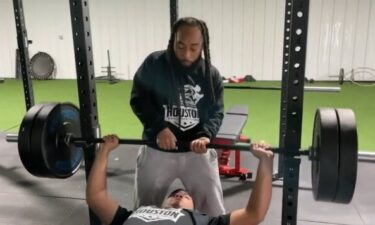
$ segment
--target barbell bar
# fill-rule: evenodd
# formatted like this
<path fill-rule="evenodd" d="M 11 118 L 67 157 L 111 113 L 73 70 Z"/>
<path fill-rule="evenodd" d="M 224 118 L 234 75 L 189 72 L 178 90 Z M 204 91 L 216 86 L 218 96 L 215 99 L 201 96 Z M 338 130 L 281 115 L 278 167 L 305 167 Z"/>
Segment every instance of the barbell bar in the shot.
<path fill-rule="evenodd" d="M 64 137 L 61 138 L 65 139 L 63 144 L 69 145 L 70 142 L 78 146 L 84 146 L 92 144 L 100 143 L 104 143 L 104 139 L 100 138 L 95 138 L 87 139 L 79 137 L 72 137 L 71 134 L 68 134 Z M 250 151 L 251 144 L 247 143 L 243 143 L 231 144 L 232 145 L 224 144 L 210 143 L 206 145 L 207 148 L 222 149 L 241 151 Z M 142 140 L 138 139 L 119 139 L 119 144 L 134 145 L 142 145 L 157 146 L 157 143 L 153 141 Z M 159 151 L 169 152 L 171 153 L 188 152 L 191 150 L 189 149 L 190 143 L 188 142 L 178 142 L 176 145 L 176 149 L 170 150 L 156 149 Z M 276 154 L 281 154 L 297 156 L 304 155 L 310 155 L 311 150 L 309 149 L 301 150 L 296 153 L 289 154 L 281 149 L 273 147 L 266 148 Z M 18 134 L 6 134 L 6 142 L 18 142 Z"/>
<path fill-rule="evenodd" d="M 18 135 L 7 135 L 7 142 L 18 142 L 18 147 L 20 158 L 26 170 L 34 176 L 52 178 L 67 178 L 73 175 L 79 168 L 82 161 L 84 145 L 103 142 L 102 138 L 87 139 L 81 138 L 80 117 L 79 109 L 71 103 L 50 103 L 34 105 L 26 114 L 20 126 Z M 349 109 L 319 108 L 315 114 L 312 146 L 307 150 L 302 150 L 292 154 L 280 148 L 270 148 L 273 152 L 292 157 L 309 154 L 311 162 L 311 172 L 313 196 L 318 201 L 342 203 L 349 203 L 354 193 L 357 173 L 357 133 L 354 112 Z M 250 151 L 250 144 L 236 144 L 232 145 L 216 144 L 214 139 L 207 147 L 211 148 Z M 120 144 L 151 145 L 155 146 L 156 142 L 132 139 L 120 139 Z M 177 143 L 178 150 L 169 152 L 189 151 L 189 143 Z"/>
<path fill-rule="evenodd" d="M 309 92 L 339 92 L 341 91 L 341 87 L 331 87 L 313 86 L 304 86 L 304 91 Z M 245 89 L 264 90 L 281 90 L 281 87 L 271 87 L 245 86 L 239 86 L 225 85 L 224 88 L 227 89 Z"/>
<path fill-rule="evenodd" d="M 219 149 L 232 150 L 241 151 L 245 151 L 249 152 L 252 145 L 248 143 L 244 143 L 230 144 L 232 145 L 224 144 L 210 143 L 205 146 L 208 148 Z M 130 139 L 119 139 L 119 144 L 142 145 L 157 146 L 156 142 L 144 140 Z M 188 142 L 177 142 L 175 150 L 168 150 L 156 149 L 160 151 L 171 152 L 187 152 L 192 151 L 189 149 L 190 143 Z M 102 143 L 105 141 L 100 138 L 91 139 L 87 140 L 83 138 L 75 138 L 73 137 L 71 141 L 76 144 L 79 144 Z M 269 150 L 276 154 L 282 154 L 289 155 L 280 148 L 270 147 L 266 149 Z M 310 155 L 310 150 L 301 150 L 294 154 L 288 154 L 291 155 L 297 156 L 302 155 Z"/>

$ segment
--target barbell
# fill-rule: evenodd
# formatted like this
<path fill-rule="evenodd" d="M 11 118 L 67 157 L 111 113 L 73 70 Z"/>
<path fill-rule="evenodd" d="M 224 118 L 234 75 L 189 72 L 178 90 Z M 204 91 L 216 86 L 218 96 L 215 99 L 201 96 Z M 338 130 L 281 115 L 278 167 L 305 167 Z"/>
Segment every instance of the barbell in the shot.
<path fill-rule="evenodd" d="M 338 87 L 331 87 L 313 86 L 304 86 L 304 91 L 309 92 L 340 92 L 342 88 Z M 282 90 L 282 88 L 280 87 L 270 87 L 252 86 L 243 86 L 229 85 L 225 85 L 224 88 L 227 89 L 239 89 L 244 90 L 242 89 L 249 90 L 247 89 L 260 90 Z"/>
<path fill-rule="evenodd" d="M 45 104 L 38 104 L 29 109 L 21 123 L 18 135 L 6 135 L 7 142 L 18 142 L 18 147 L 20 158 L 26 170 L 34 176 L 52 178 L 67 178 L 71 176 L 79 169 L 83 156 L 83 150 L 87 144 L 103 142 L 102 138 L 87 139 L 81 138 L 80 117 L 79 109 L 71 103 L 49 103 Z M 269 148 L 275 153 L 283 154 L 288 157 L 297 157 L 301 155 L 308 155 L 311 162 L 312 189 L 315 200 L 340 203 L 349 203 L 354 193 L 357 173 L 357 132 L 354 112 L 349 109 L 319 108 L 315 114 L 312 146 L 306 150 L 300 150 L 293 154 L 279 148 Z M 245 151 L 250 151 L 250 144 L 237 144 L 231 145 L 217 144 L 213 139 L 212 144 L 208 144 L 207 148 L 225 149 Z M 151 145 L 157 145 L 151 141 L 131 139 L 119 139 L 120 144 Z M 190 143 L 177 142 L 178 149 L 170 152 L 188 152 Z"/>

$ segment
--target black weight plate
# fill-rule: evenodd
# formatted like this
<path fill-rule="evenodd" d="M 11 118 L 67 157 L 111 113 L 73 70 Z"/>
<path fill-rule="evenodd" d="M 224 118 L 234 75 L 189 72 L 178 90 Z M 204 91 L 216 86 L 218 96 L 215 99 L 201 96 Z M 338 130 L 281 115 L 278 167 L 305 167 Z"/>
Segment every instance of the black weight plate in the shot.
<path fill-rule="evenodd" d="M 350 203 L 354 193 L 356 183 L 357 173 L 358 144 L 356 124 L 354 112 L 350 109 L 336 109 L 337 116 L 339 124 L 339 131 L 340 135 L 339 144 L 340 153 L 339 158 L 339 168 L 338 177 L 337 192 L 335 197 L 333 201 L 337 203 Z"/>
<path fill-rule="evenodd" d="M 34 132 L 32 135 L 32 151 L 36 161 L 40 164 L 37 176 L 55 178 L 66 178 L 71 176 L 78 170 L 82 160 L 83 154 L 82 149 L 72 144 L 65 144 L 64 139 L 69 132 L 74 136 L 81 136 L 80 128 L 79 111 L 74 105 L 66 103 L 68 104 L 54 104 L 46 105 L 40 112 L 37 117 L 34 128 Z"/>
<path fill-rule="evenodd" d="M 45 105 L 43 104 L 38 104 L 33 106 L 27 111 L 21 123 L 18 134 L 18 149 L 20 158 L 23 165 L 28 172 L 32 174 L 38 169 L 35 168 L 35 164 L 33 161 L 31 157 L 31 147 L 30 149 L 31 144 L 30 140 L 33 129 L 33 125 L 36 117 L 39 112 Z"/>
<path fill-rule="evenodd" d="M 30 145 L 31 153 L 30 158 L 33 165 L 33 170 L 32 175 L 39 177 L 53 177 L 51 173 L 48 168 L 44 159 L 44 151 L 47 151 L 44 146 L 45 139 L 44 134 L 44 125 L 50 112 L 53 108 L 57 107 L 58 103 L 46 103 L 43 107 L 39 112 L 34 121 L 34 122 L 30 139 L 31 147 Z"/>
<path fill-rule="evenodd" d="M 55 152 L 50 151 L 46 151 L 45 159 L 48 163 L 50 171 L 52 171 L 55 176 L 59 178 L 64 178 L 69 177 L 76 173 L 79 168 L 83 158 L 83 149 L 71 143 L 64 142 L 64 138 L 69 134 L 75 137 L 81 137 L 80 117 L 80 113 L 78 108 L 72 104 L 68 103 L 62 103 L 52 111 L 46 125 L 47 129 L 47 136 L 51 136 L 57 134 L 56 139 L 48 139 L 46 143 L 48 149 L 56 148 Z"/>
<path fill-rule="evenodd" d="M 339 138 L 338 123 L 335 109 L 327 108 L 321 108 L 316 111 L 314 123 L 313 139 L 311 159 L 312 168 L 311 168 L 313 196 L 316 201 L 326 201 L 331 202 L 335 196 L 338 177 L 339 157 Z"/>

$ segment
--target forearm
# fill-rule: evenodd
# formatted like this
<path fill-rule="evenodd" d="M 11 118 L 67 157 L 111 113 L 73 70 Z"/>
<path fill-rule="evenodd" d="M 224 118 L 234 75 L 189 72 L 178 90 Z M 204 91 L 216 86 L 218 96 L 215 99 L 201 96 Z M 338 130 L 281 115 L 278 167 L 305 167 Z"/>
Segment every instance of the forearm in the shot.
<path fill-rule="evenodd" d="M 258 167 L 256 180 L 248 203 L 246 209 L 247 212 L 254 212 L 254 216 L 263 220 L 266 215 L 268 208 L 270 204 L 272 193 L 272 177 L 273 165 L 272 160 L 266 159 L 264 160 L 260 160 Z"/>
<path fill-rule="evenodd" d="M 106 192 L 107 188 L 107 177 L 106 173 L 108 161 L 108 156 L 109 152 L 104 150 L 100 149 L 97 155 L 90 172 L 88 180 L 86 193 L 87 201 L 91 201 L 89 200 L 94 197 L 99 193 L 102 192 Z"/>
<path fill-rule="evenodd" d="M 271 198 L 272 192 L 272 177 L 273 163 L 271 159 L 267 159 L 260 161 L 258 166 L 256 180 L 246 207 L 232 212 L 230 218 L 230 225 L 254 225 L 258 224 L 263 221 L 265 217 L 268 210 Z"/>
<path fill-rule="evenodd" d="M 107 191 L 107 177 L 106 172 L 107 168 L 109 151 L 100 149 L 97 155 L 89 175 L 86 191 L 86 200 L 89 206 L 100 219 L 100 220 L 106 224 L 110 224 L 112 221 L 119 204 L 109 197 Z"/>

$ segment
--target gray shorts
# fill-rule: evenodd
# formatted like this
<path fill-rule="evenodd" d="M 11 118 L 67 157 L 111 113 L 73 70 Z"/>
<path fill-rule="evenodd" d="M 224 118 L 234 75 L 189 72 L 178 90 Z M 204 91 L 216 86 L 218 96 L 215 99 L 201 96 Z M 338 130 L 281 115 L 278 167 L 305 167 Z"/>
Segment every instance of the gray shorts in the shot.
<path fill-rule="evenodd" d="M 141 146 L 138 154 L 135 178 L 135 207 L 150 205 L 161 206 L 170 186 L 176 179 L 180 179 L 185 188 L 191 195 L 194 201 L 195 209 L 201 212 L 206 213 L 210 216 L 217 216 L 225 213 L 222 190 L 218 168 L 217 153 L 215 149 L 210 149 L 204 154 L 198 154 L 193 152 L 181 153 L 171 153 L 159 151 L 146 146 Z"/>

